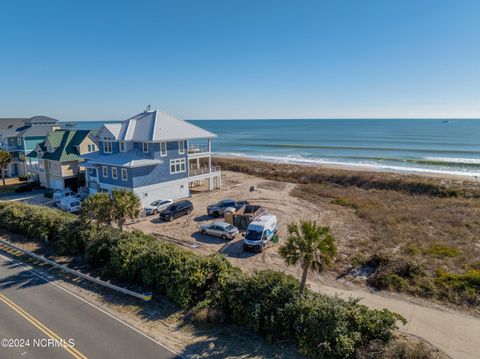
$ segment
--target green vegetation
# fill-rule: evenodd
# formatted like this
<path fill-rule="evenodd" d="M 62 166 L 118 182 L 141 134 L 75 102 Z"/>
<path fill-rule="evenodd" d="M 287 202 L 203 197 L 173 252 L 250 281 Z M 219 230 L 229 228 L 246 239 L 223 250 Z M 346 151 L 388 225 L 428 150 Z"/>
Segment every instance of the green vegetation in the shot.
<path fill-rule="evenodd" d="M 304 220 L 299 223 L 290 223 L 288 226 L 288 237 L 285 244 L 279 250 L 280 255 L 284 258 L 286 264 L 290 266 L 300 264 L 302 271 L 302 276 L 300 286 L 300 294 L 304 294 L 307 276 L 310 268 L 318 272 L 322 272 L 327 267 L 331 265 L 336 253 L 335 241 L 328 227 L 321 227 L 314 221 L 308 220 Z"/>
<path fill-rule="evenodd" d="M 6 186 L 5 179 L 5 168 L 11 163 L 11 159 L 10 153 L 4 150 L 0 150 L 0 170 L 4 187 Z"/>
<path fill-rule="evenodd" d="M 480 248 L 477 244 L 480 237 L 480 189 L 474 181 L 397 174 L 354 171 L 236 159 L 216 158 L 215 163 L 221 165 L 223 169 L 241 172 L 273 180 L 285 181 L 298 184 L 291 193 L 298 198 L 308 201 L 331 213 L 326 217 L 335 218 L 328 223 L 334 235 L 349 239 L 337 243 L 342 254 L 335 262 L 334 269 L 340 273 L 360 273 L 350 269 L 361 267 L 358 259 L 370 257 L 374 253 L 385 253 L 391 262 L 404 262 L 421 269 L 421 273 L 404 276 L 404 272 L 398 267 L 399 273 L 390 266 L 374 267 L 373 278 L 369 279 L 370 285 L 388 290 L 397 291 L 469 307 L 478 311 L 476 303 L 480 303 L 480 292 L 476 290 L 454 290 L 445 285 L 439 285 L 436 273 L 438 269 L 458 274 L 470 269 L 479 269 Z M 355 209 L 355 211 L 343 211 L 338 205 Z M 359 271 L 368 275 L 373 271 Z"/>
<path fill-rule="evenodd" d="M 97 193 L 85 199 L 82 208 L 81 216 L 85 221 L 90 222 L 94 220 L 99 224 L 106 224 L 110 225 L 112 222 L 116 222 L 121 231 L 128 220 L 134 220 L 140 216 L 142 209 L 140 201 L 136 195 L 129 191 L 113 189 L 112 196 L 105 192 Z"/>
<path fill-rule="evenodd" d="M 164 243 L 140 232 L 125 232 L 102 225 L 94 226 L 72 215 L 55 210 L 20 203 L 0 202 L 0 226 L 10 231 L 41 240 L 47 235 L 62 254 L 82 254 L 91 265 L 104 270 L 104 275 L 148 285 L 169 298 L 181 307 L 195 312 L 208 310 L 223 314 L 215 316 L 250 328 L 254 332 L 272 340 L 296 340 L 302 353 L 309 358 L 353 358 L 359 350 L 366 348 L 374 341 L 384 344 L 391 341 L 397 320 L 405 320 L 399 316 L 386 310 L 372 310 L 354 300 L 345 300 L 329 297 L 306 289 L 304 295 L 300 295 L 300 282 L 291 276 L 272 271 L 260 271 L 252 275 L 246 274 L 234 267 L 221 255 L 199 256 L 169 243 Z"/>
<path fill-rule="evenodd" d="M 459 255 L 460 253 L 458 249 L 456 248 L 445 245 L 437 244 L 432 244 L 422 251 L 424 252 L 422 253 L 429 255 L 439 258 L 455 257 Z"/>
<path fill-rule="evenodd" d="M 330 202 L 333 204 L 339 205 L 345 207 L 350 207 L 354 209 L 357 209 L 358 207 L 351 199 L 344 197 L 341 197 L 334 199 Z"/>

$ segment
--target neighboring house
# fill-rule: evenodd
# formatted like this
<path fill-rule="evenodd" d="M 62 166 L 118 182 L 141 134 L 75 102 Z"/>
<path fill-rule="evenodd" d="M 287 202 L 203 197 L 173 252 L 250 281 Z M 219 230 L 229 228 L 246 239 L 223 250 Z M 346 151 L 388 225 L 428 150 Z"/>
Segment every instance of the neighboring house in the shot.
<path fill-rule="evenodd" d="M 30 159 L 36 159 L 38 162 L 38 168 L 35 174 L 37 174 L 42 186 L 54 189 L 63 189 L 67 187 L 76 190 L 78 186 L 78 178 L 83 172 L 81 167 L 83 160 L 80 155 L 87 154 L 98 150 L 94 133 L 89 130 L 55 130 L 48 135 L 43 142 L 37 145 L 34 150 L 26 156 Z"/>
<path fill-rule="evenodd" d="M 24 176 L 31 172 L 36 168 L 38 164 L 36 160 L 27 161 L 26 155 L 32 151 L 36 145 L 42 142 L 51 130 L 58 128 L 57 124 L 58 120 L 43 116 L 37 116 L 27 119 L 0 119 L 0 149 L 6 150 L 10 153 L 12 160 L 11 164 L 7 166 L 6 175 L 10 177 L 19 176 Z M 6 128 L 2 128 L 1 122 L 10 123 Z"/>
<path fill-rule="evenodd" d="M 211 141 L 216 135 L 190 123 L 170 116 L 157 111 L 146 111 L 122 122 L 114 124 L 105 124 L 98 133 L 97 138 L 99 148 L 98 152 L 83 156 L 87 161 L 84 165 L 88 168 L 87 179 L 90 193 L 101 191 L 109 191 L 116 188 L 133 191 L 141 200 L 143 207 L 156 200 L 169 198 L 176 199 L 190 196 L 190 185 L 194 183 L 207 182 L 209 190 L 221 187 L 221 173 L 218 167 L 213 168 L 211 164 Z M 189 141 L 200 139 L 207 140 L 207 146 L 203 148 L 195 145 Z"/>

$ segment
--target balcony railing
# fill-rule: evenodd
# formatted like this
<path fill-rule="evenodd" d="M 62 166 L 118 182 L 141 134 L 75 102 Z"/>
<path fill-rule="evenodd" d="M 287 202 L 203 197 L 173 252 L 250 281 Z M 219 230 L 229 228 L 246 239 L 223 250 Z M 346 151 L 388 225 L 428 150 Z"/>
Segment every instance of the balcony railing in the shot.
<path fill-rule="evenodd" d="M 6 144 L 0 144 L 0 149 L 9 151 L 11 150 L 15 150 L 16 148 L 16 146 L 14 146 Z"/>
<path fill-rule="evenodd" d="M 212 173 L 221 171 L 220 170 L 220 166 L 212 166 L 210 171 L 209 166 L 207 166 L 199 169 L 197 169 L 189 170 L 189 175 L 190 177 L 202 175 Z"/>
<path fill-rule="evenodd" d="M 195 154 L 208 153 L 210 152 L 208 146 L 190 145 L 189 144 L 188 150 L 188 154 Z"/>

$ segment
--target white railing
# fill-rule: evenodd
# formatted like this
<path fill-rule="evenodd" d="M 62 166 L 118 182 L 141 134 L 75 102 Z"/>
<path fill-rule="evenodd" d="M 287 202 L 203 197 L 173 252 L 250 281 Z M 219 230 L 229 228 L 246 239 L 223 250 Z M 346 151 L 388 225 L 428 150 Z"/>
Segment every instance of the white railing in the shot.
<path fill-rule="evenodd" d="M 189 172 L 189 177 L 196 176 L 212 173 L 221 171 L 220 170 L 220 166 L 212 166 L 211 169 L 211 171 L 207 165 L 206 167 L 205 167 L 198 169 L 191 169 Z"/>
<path fill-rule="evenodd" d="M 189 144 L 188 150 L 188 154 L 193 154 L 208 153 L 210 152 L 208 146 L 190 145 Z"/>

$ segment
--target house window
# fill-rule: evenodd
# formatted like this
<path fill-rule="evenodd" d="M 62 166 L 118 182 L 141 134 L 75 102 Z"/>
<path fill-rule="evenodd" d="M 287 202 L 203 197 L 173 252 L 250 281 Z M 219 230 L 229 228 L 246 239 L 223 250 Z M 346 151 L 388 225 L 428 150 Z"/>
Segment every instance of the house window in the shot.
<path fill-rule="evenodd" d="M 21 146 L 22 145 L 22 141 L 21 138 L 18 138 L 17 141 L 18 146 Z"/>
<path fill-rule="evenodd" d="M 59 169 L 59 164 L 57 162 L 53 162 L 53 171 L 54 173 L 58 173 L 60 172 Z"/>
<path fill-rule="evenodd" d="M 167 143 L 165 142 L 161 142 L 160 145 L 160 154 L 162 157 L 167 156 Z"/>
<path fill-rule="evenodd" d="M 187 141 L 183 140 L 182 141 L 178 141 L 178 143 L 179 151 L 178 149 L 179 154 L 184 154 L 185 152 L 185 142 Z"/>
<path fill-rule="evenodd" d="M 120 151 L 122 152 L 126 152 L 126 143 L 124 142 L 120 142 Z"/>
<path fill-rule="evenodd" d="M 105 153 L 112 153 L 112 142 L 110 141 L 104 141 L 103 144 L 103 149 Z"/>
<path fill-rule="evenodd" d="M 148 148 L 148 144 L 147 142 L 143 142 L 143 151 L 144 153 L 148 153 L 149 152 Z"/>
<path fill-rule="evenodd" d="M 104 166 L 102 166 L 102 174 L 104 178 L 108 178 L 108 167 Z"/>
<path fill-rule="evenodd" d="M 117 179 L 118 178 L 118 174 L 117 169 L 116 167 L 112 167 L 111 169 L 112 173 L 112 177 L 113 179 Z"/>
<path fill-rule="evenodd" d="M 96 148 L 94 144 L 89 144 L 88 147 L 88 152 L 92 152 L 96 151 Z"/>
<path fill-rule="evenodd" d="M 172 174 L 181 173 L 186 171 L 185 160 L 183 157 L 182 159 L 178 159 L 170 160 L 170 173 Z"/>
<path fill-rule="evenodd" d="M 123 181 L 127 181 L 128 179 L 127 169 L 123 168 L 121 170 L 121 177 Z"/>

